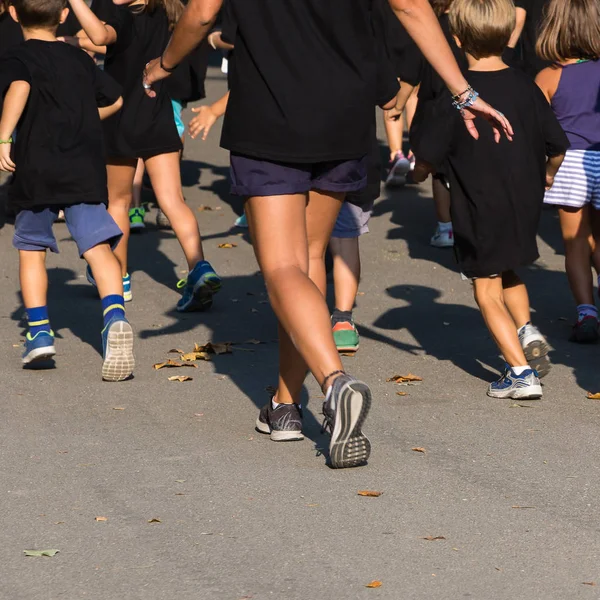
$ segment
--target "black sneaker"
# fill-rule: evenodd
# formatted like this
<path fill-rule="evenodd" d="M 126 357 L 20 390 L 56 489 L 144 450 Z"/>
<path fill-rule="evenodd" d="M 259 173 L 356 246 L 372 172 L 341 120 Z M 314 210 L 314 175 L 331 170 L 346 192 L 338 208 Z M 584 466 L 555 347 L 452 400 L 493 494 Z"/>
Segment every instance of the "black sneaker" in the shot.
<path fill-rule="evenodd" d="M 330 396 L 323 404 L 324 423 L 323 428 L 331 432 L 330 451 L 331 468 L 345 468 L 358 466 L 366 463 L 371 451 L 371 445 L 367 437 L 362 433 L 361 428 L 369 411 L 371 403 L 371 391 L 366 384 L 343 373 L 334 380 Z"/>
<path fill-rule="evenodd" d="M 302 409 L 296 404 L 280 404 L 274 410 L 270 400 L 261 410 L 256 421 L 256 430 L 264 434 L 269 434 L 272 441 L 299 441 L 304 439 L 302 432 Z"/>

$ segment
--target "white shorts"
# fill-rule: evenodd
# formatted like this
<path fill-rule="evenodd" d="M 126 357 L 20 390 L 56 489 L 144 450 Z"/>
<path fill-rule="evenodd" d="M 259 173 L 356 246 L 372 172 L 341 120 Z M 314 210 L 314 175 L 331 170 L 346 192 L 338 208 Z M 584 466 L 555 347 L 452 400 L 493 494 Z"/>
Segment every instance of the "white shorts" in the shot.
<path fill-rule="evenodd" d="M 586 150 L 568 150 L 564 160 L 555 178 L 554 185 L 545 195 L 544 202 L 551 205 L 558 205 L 579 208 L 591 203 L 594 209 L 600 210 L 600 151 Z"/>

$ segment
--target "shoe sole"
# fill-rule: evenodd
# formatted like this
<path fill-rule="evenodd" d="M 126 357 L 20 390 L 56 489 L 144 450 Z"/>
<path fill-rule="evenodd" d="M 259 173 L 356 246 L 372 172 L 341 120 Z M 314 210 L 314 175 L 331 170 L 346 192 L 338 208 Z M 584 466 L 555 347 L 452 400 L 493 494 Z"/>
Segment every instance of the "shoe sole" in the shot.
<path fill-rule="evenodd" d="M 266 435 L 270 435 L 271 440 L 277 442 L 300 441 L 304 440 L 304 437 L 302 433 L 297 431 L 279 431 L 271 430 L 268 424 L 264 423 L 257 417 L 255 428 L 259 433 Z"/>
<path fill-rule="evenodd" d="M 407 180 L 407 176 L 411 170 L 409 161 L 400 159 L 392 168 L 386 180 L 385 185 L 388 187 L 399 187 L 405 185 Z"/>
<path fill-rule="evenodd" d="M 372 398 L 371 391 L 365 383 L 358 381 L 352 381 L 343 387 L 337 401 L 334 424 L 330 444 L 331 468 L 349 468 L 363 465 L 368 460 L 371 450 L 370 440 L 362 432 L 362 427 L 370 409 Z"/>
<path fill-rule="evenodd" d="M 357 345 L 337 346 L 336 345 L 338 352 L 357 352 L 359 348 L 359 344 L 355 344 Z"/>
<path fill-rule="evenodd" d="M 135 364 L 133 352 L 133 331 L 129 323 L 125 321 L 119 321 L 110 326 L 107 337 L 107 341 L 105 357 L 102 369 L 102 378 L 104 381 L 115 382 L 126 380 L 132 376 Z"/>
<path fill-rule="evenodd" d="M 524 353 L 529 365 L 536 370 L 540 378 L 545 377 L 550 371 L 552 366 L 548 355 L 550 351 L 549 345 L 543 340 L 539 340 L 528 343 L 523 349 Z"/>
<path fill-rule="evenodd" d="M 44 360 L 48 360 L 56 355 L 56 351 L 54 346 L 48 346 L 31 350 L 26 356 L 22 358 L 22 363 L 25 365 L 31 364 L 31 363 Z"/>
<path fill-rule="evenodd" d="M 124 302 L 131 302 L 133 299 L 132 291 L 124 291 L 124 292 L 123 296 Z"/>
<path fill-rule="evenodd" d="M 451 248 L 454 246 L 454 242 L 438 242 L 430 241 L 430 246 L 437 248 Z"/>
<path fill-rule="evenodd" d="M 487 395 L 490 397 L 500 399 L 511 399 L 530 400 L 534 400 L 542 398 L 543 394 L 541 385 L 528 386 L 530 387 L 504 391 L 494 392 L 488 390 Z"/>
<path fill-rule="evenodd" d="M 130 230 L 134 231 L 138 231 L 146 228 L 145 224 L 143 223 L 130 223 Z"/>
<path fill-rule="evenodd" d="M 217 281 L 210 278 L 198 283 L 198 287 L 194 289 L 194 292 L 192 297 L 188 303 L 182 306 L 177 306 L 177 311 L 180 312 L 205 311 L 212 307 L 213 300 L 213 296 L 220 291 L 222 284 L 220 280 Z"/>

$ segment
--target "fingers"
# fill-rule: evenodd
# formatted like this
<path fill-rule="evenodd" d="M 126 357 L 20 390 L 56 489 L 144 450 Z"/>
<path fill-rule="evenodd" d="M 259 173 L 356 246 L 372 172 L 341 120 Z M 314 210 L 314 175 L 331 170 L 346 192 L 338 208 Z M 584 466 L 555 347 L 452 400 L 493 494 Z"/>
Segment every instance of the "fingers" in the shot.
<path fill-rule="evenodd" d="M 10 172 L 14 172 L 16 166 L 10 158 L 3 157 L 1 158 L 0 159 L 0 170 Z"/>
<path fill-rule="evenodd" d="M 471 119 L 465 119 L 465 125 L 469 133 L 475 140 L 479 139 L 479 133 L 477 129 L 473 120 Z"/>

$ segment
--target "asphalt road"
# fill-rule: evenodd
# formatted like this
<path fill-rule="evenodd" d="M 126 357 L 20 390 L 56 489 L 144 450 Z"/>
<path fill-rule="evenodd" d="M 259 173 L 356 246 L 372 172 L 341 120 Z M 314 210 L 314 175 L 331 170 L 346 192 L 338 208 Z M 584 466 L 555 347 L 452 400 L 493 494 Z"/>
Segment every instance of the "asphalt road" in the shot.
<path fill-rule="evenodd" d="M 307 421 L 305 442 L 277 445 L 253 430 L 257 409 L 269 398 L 265 388 L 276 383 L 276 327 L 247 237 L 231 226 L 241 204 L 227 194 L 227 154 L 219 148 L 217 129 L 207 142 L 188 142 L 184 162 L 185 194 L 200 220 L 206 254 L 224 278 L 224 287 L 210 314 L 179 315 L 173 310 L 179 294 L 174 287 L 186 266 L 174 235 L 150 227 L 131 241 L 134 300 L 127 313 L 136 331 L 136 379 L 117 385 L 100 381 L 100 308 L 64 223 L 55 227 L 62 254 L 49 256 L 50 314 L 57 339 L 56 367 L 49 370 L 22 370 L 20 359 L 24 320 L 19 297 L 17 256 L 11 245 L 13 226 L 0 220 L 1 461 L 0 596 L 3 600 L 93 600 L 392 599 L 562 600 L 600 598 L 598 441 L 600 403 L 586 398 L 587 391 L 600 391 L 598 347 L 577 347 L 567 342 L 573 307 L 564 273 L 558 223 L 553 212 L 544 213 L 540 241 L 542 260 L 523 274 L 530 287 L 536 322 L 553 346 L 554 369 L 544 382 L 544 400 L 532 403 L 488 399 L 484 390 L 502 365 L 473 301 L 469 284 L 461 281 L 450 252 L 429 248 L 434 222 L 429 186 L 409 187 L 386 196 L 377 204 L 369 235 L 363 239 L 364 278 L 355 314 L 362 333 L 360 353 L 344 360 L 348 370 L 373 385 L 374 403 L 366 428 L 374 447 L 368 467 L 335 472 L 325 466 L 326 437 L 320 434 L 321 392 L 310 378 L 306 382 Z M 252 340 L 264 342 L 241 344 L 195 369 L 153 370 L 174 347 L 190 351 L 196 343 Z M 402 387 L 385 380 L 409 372 L 424 378 L 419 386 Z M 210 100 L 225 91 L 222 75 L 211 69 L 208 87 Z M 25 557 L 23 550 L 59 549 L 54 557 Z M 167 381 L 170 375 L 189 374 L 194 381 L 182 383 Z M 359 489 L 384 492 L 380 497 L 360 497 Z M 221 250 L 217 245 L 229 242 L 238 246 Z M 381 581 L 379 588 L 364 587 L 372 581 Z"/>

